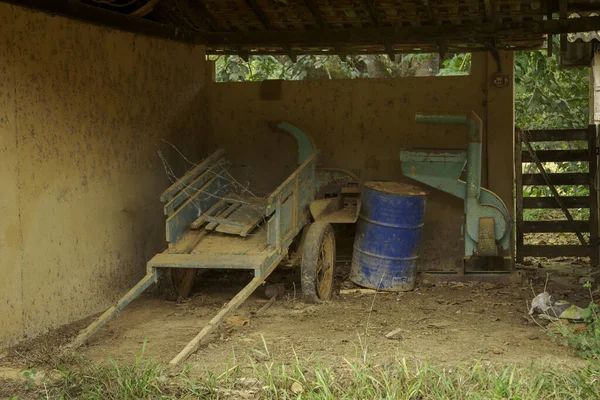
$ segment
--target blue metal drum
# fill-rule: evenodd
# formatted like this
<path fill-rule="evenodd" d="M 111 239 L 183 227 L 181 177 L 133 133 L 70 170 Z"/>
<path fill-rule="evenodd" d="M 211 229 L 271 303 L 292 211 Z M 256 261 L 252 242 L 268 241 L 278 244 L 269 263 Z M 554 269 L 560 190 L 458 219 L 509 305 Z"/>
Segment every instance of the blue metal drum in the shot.
<path fill-rule="evenodd" d="M 373 182 L 364 183 L 361 194 L 361 207 L 356 232 L 350 278 L 356 284 L 370 288 L 391 291 L 405 291 L 414 289 L 418 265 L 419 250 L 425 211 L 427 192 L 420 188 L 395 182 Z"/>

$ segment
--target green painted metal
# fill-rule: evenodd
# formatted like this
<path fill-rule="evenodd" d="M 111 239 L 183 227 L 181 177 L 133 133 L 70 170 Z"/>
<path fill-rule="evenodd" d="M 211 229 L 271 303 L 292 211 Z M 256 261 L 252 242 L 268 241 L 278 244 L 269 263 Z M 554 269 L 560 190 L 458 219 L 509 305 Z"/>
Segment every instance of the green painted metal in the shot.
<path fill-rule="evenodd" d="M 468 127 L 468 138 L 466 151 L 456 152 L 446 152 L 439 150 L 406 150 L 400 152 L 400 157 L 403 175 L 411 178 L 464 200 L 465 222 L 463 229 L 465 240 L 465 257 L 477 256 L 480 222 L 480 218 L 491 217 L 494 221 L 494 236 L 504 255 L 510 254 L 510 218 L 507 208 L 501 199 L 494 193 L 481 187 L 482 141 L 482 120 L 472 112 L 464 115 L 433 115 L 417 114 L 416 123 L 462 125 Z M 466 167 L 466 182 L 459 179 L 462 172 Z"/>
<path fill-rule="evenodd" d="M 291 135 L 296 139 L 298 147 L 298 163 L 301 164 L 305 162 L 313 153 L 315 149 L 313 142 L 306 132 L 295 126 L 285 121 L 277 122 L 277 128 Z"/>

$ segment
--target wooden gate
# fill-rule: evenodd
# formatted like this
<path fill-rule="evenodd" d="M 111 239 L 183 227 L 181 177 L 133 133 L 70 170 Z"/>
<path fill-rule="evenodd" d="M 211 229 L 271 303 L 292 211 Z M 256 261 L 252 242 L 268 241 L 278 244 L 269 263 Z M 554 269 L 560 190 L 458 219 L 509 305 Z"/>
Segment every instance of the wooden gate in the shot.
<path fill-rule="evenodd" d="M 598 157 L 597 125 L 591 125 L 586 129 L 552 130 L 535 130 L 523 131 L 516 128 L 515 137 L 516 221 L 516 261 L 522 263 L 525 256 L 544 257 L 550 258 L 568 256 L 590 257 L 592 265 L 598 265 L 599 258 L 598 237 L 598 181 L 597 177 Z M 573 245 L 524 245 L 524 235 L 528 233 L 558 233 L 560 232 L 575 233 L 580 243 Z M 590 165 L 588 172 L 576 173 L 547 173 L 544 164 L 555 162 L 577 162 L 580 161 L 586 162 Z M 558 220 L 546 220 L 524 221 L 524 209 L 561 209 L 564 219 Z M 587 141 L 587 148 L 575 150 L 534 150 L 532 143 L 537 142 L 560 142 Z M 590 189 L 588 196 L 560 196 L 556 189 L 557 186 L 587 185 Z M 523 187 L 531 185 L 548 187 L 553 195 L 548 197 L 523 197 Z M 590 216 L 588 221 L 574 220 L 568 209 L 588 207 Z M 523 163 L 536 163 L 538 173 L 523 174 Z"/>

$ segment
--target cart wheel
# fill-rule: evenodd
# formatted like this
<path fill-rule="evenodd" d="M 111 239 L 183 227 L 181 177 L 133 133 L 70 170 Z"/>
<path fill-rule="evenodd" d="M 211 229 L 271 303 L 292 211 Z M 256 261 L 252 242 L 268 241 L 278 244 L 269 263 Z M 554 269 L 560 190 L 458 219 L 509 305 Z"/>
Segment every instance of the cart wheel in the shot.
<path fill-rule="evenodd" d="M 162 277 L 160 279 L 160 286 L 167 300 L 180 302 L 189 295 L 195 281 L 196 269 L 165 268 L 161 273 Z"/>
<path fill-rule="evenodd" d="M 302 289 L 305 302 L 310 303 L 316 303 L 322 300 L 326 300 L 330 298 L 332 294 L 335 262 L 336 258 L 335 237 L 333 229 L 329 223 L 321 222 L 314 222 L 308 229 L 303 248 L 301 270 L 301 277 Z"/>

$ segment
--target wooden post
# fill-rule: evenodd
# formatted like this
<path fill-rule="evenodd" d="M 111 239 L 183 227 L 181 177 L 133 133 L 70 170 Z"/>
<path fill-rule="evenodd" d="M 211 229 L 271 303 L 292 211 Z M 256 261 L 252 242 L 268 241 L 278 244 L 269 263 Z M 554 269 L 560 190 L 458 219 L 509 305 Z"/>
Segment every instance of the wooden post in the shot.
<path fill-rule="evenodd" d="M 589 155 L 590 193 L 590 262 L 592 266 L 598 266 L 600 255 L 598 237 L 598 226 L 599 222 L 598 217 L 598 202 L 597 169 L 598 156 L 596 152 L 597 150 L 597 129 L 596 125 L 589 125 L 588 130 L 588 149 Z"/>
<path fill-rule="evenodd" d="M 516 223 L 516 261 L 519 263 L 523 263 L 524 259 L 523 250 L 524 241 L 523 226 L 523 194 L 522 171 L 522 148 L 521 139 L 522 133 L 520 128 L 515 129 L 514 149 L 515 171 L 515 197 L 516 209 L 515 213 Z"/>

